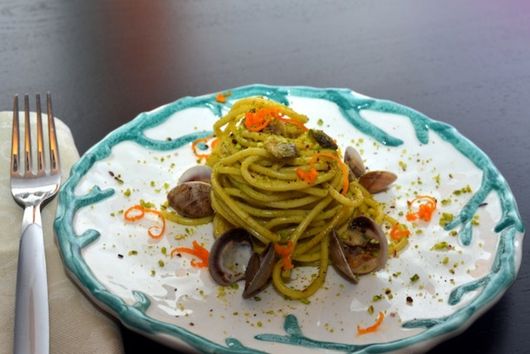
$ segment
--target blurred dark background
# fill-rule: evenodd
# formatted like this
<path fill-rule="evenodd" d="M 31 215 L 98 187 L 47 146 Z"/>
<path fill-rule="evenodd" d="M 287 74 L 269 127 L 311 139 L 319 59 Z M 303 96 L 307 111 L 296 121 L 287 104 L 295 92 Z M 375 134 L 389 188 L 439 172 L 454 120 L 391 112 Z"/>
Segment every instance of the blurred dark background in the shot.
<path fill-rule="evenodd" d="M 69 125 L 81 154 L 112 130 L 142 112 L 185 96 L 209 93 L 253 83 L 326 87 L 347 87 L 370 96 L 395 100 L 453 125 L 488 154 L 511 185 L 525 222 L 530 218 L 529 174 L 530 132 L 530 2 L 524 0 L 494 1 L 489 0 L 409 1 L 215 1 L 124 0 L 106 1 L 59 0 L 39 1 L 0 0 L 0 107 L 9 111 L 13 94 L 51 91 L 54 96 L 55 113 Z M 530 273 L 528 260 L 524 259 L 518 279 L 501 300 L 463 334 L 438 346 L 431 353 L 526 353 L 530 351 Z M 172 351 L 123 329 L 126 352 L 145 351 L 168 354 Z"/>

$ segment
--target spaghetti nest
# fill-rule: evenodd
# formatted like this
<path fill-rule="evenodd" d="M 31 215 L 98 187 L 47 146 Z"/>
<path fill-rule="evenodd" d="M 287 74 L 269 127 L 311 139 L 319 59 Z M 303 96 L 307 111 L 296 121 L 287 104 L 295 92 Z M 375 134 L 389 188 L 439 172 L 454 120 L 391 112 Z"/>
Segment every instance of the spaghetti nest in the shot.
<path fill-rule="evenodd" d="M 214 212 L 214 233 L 218 236 L 230 227 L 241 227 L 249 231 L 262 246 L 273 242 L 276 251 L 281 257 L 274 267 L 272 279 L 276 289 L 289 298 L 300 299 L 309 297 L 321 287 L 325 279 L 329 263 L 329 236 L 333 229 L 340 236 L 347 231 L 348 223 L 352 218 L 362 215 L 371 217 L 376 223 L 391 222 L 383 211 L 383 207 L 358 183 L 356 178 L 350 178 L 348 169 L 335 142 L 322 132 L 305 128 L 308 118 L 279 103 L 260 98 L 248 98 L 237 101 L 229 112 L 214 124 L 214 133 L 219 140 L 206 162 L 212 169 L 211 183 L 212 187 L 211 199 Z M 318 265 L 318 275 L 302 290 L 287 286 L 286 280 L 294 266 L 312 266 Z"/>

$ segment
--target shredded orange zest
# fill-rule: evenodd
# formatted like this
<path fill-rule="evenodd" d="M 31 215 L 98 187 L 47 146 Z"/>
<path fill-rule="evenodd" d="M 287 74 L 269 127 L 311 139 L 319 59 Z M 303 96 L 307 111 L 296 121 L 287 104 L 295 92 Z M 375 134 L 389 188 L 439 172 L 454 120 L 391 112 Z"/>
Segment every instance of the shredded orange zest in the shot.
<path fill-rule="evenodd" d="M 223 93 L 219 93 L 215 96 L 215 100 L 220 103 L 225 103 L 227 99 L 225 95 Z"/>
<path fill-rule="evenodd" d="M 434 197 L 422 195 L 415 197 L 412 201 L 407 202 L 410 210 L 414 205 L 418 205 L 417 211 L 409 211 L 406 215 L 407 221 L 414 221 L 418 219 L 428 222 L 430 221 L 435 210 L 437 205 L 437 201 Z"/>
<path fill-rule="evenodd" d="M 308 171 L 306 171 L 301 168 L 296 168 L 296 172 L 297 176 L 305 182 L 309 184 L 313 184 L 318 176 L 318 171 L 313 167 Z"/>
<path fill-rule="evenodd" d="M 248 130 L 252 131 L 257 132 L 262 130 L 270 124 L 271 120 L 271 118 L 262 114 L 259 113 L 264 111 L 262 109 L 255 113 L 249 112 L 246 113 L 245 118 L 245 126 Z"/>
<path fill-rule="evenodd" d="M 336 161 L 342 173 L 343 185 L 341 193 L 344 195 L 348 192 L 349 188 L 349 179 L 348 168 L 338 155 L 328 152 L 320 152 L 315 154 L 310 158 L 309 164 L 313 170 L 315 165 L 319 158 L 323 157 L 331 159 Z M 297 169 L 297 176 L 305 181 L 304 177 L 301 177 Z"/>
<path fill-rule="evenodd" d="M 405 225 L 398 223 L 396 223 L 391 227 L 390 232 L 390 237 L 394 240 L 398 241 L 410 235 L 410 232 Z"/>
<path fill-rule="evenodd" d="M 156 215 L 161 221 L 161 225 L 157 225 L 151 226 L 148 230 L 148 234 L 151 238 L 158 239 L 162 237 L 165 231 L 166 227 L 166 221 L 161 212 L 155 209 L 146 208 L 141 205 L 133 205 L 124 212 L 124 218 L 128 221 L 137 221 L 143 218 L 147 212 Z"/>
<path fill-rule="evenodd" d="M 358 335 L 362 335 L 375 332 L 379 327 L 382 323 L 385 317 L 383 312 L 379 312 L 376 322 L 372 325 L 368 327 L 363 328 L 359 326 L 357 326 L 357 333 Z"/>
<path fill-rule="evenodd" d="M 276 253 L 282 257 L 282 261 L 283 265 L 282 266 L 284 270 L 288 270 L 293 268 L 292 259 L 292 254 L 294 250 L 294 245 L 293 243 L 290 239 L 287 244 L 287 245 L 284 246 L 280 244 L 276 243 L 274 243 L 274 249 Z"/>
<path fill-rule="evenodd" d="M 172 249 L 170 253 L 171 257 L 175 256 L 178 253 L 186 253 L 194 256 L 200 259 L 200 262 L 194 259 L 190 262 L 193 267 L 199 268 L 208 267 L 208 260 L 209 254 L 208 250 L 201 246 L 197 241 L 193 241 L 192 245 L 194 249 L 186 247 L 177 247 Z"/>
<path fill-rule="evenodd" d="M 303 123 L 294 119 L 286 118 L 279 113 L 277 109 L 273 108 L 262 108 L 255 112 L 247 112 L 245 116 L 245 121 L 244 123 L 246 128 L 251 131 L 258 132 L 264 129 L 270 124 L 273 119 L 279 120 L 287 123 L 292 124 L 297 126 L 305 131 L 307 129 Z"/>

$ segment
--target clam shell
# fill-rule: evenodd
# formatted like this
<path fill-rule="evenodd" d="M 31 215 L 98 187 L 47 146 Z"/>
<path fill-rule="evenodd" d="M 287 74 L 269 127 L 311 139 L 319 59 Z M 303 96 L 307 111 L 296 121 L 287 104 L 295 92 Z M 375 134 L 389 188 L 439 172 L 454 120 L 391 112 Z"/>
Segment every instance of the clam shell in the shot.
<path fill-rule="evenodd" d="M 359 177 L 359 183 L 369 192 L 373 194 L 381 192 L 385 190 L 397 179 L 397 175 L 391 172 L 387 171 L 370 171 Z"/>

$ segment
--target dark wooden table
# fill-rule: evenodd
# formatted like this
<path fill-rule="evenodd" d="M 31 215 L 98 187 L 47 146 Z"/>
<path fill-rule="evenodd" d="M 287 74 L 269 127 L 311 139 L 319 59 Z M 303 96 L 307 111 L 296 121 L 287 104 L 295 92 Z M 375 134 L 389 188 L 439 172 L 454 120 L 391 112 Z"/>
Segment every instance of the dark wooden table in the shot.
<path fill-rule="evenodd" d="M 51 91 L 54 95 L 55 111 L 71 128 L 81 153 L 115 128 L 142 112 L 187 95 L 198 95 L 252 83 L 350 88 L 368 95 L 398 101 L 455 126 L 488 154 L 505 176 L 517 198 L 523 219 L 529 221 L 530 211 L 530 2 L 475 0 L 377 2 L 373 1 L 166 1 L 2 0 L 0 4 L 0 102 L 2 109 L 10 110 L 12 94 Z M 501 300 L 463 334 L 438 346 L 431 353 L 530 353 L 530 265 L 524 257 L 518 279 Z M 125 351 L 168 353 L 172 351 L 124 329 Z"/>

